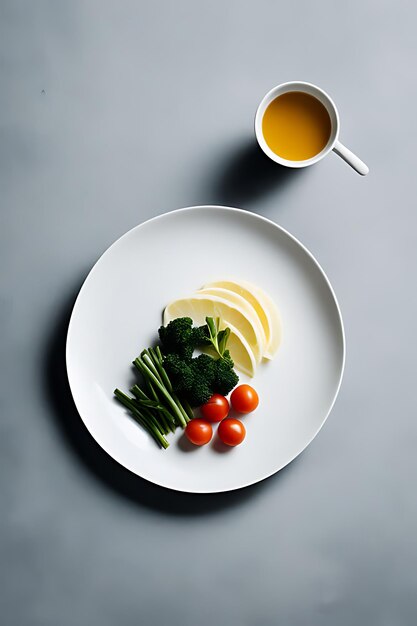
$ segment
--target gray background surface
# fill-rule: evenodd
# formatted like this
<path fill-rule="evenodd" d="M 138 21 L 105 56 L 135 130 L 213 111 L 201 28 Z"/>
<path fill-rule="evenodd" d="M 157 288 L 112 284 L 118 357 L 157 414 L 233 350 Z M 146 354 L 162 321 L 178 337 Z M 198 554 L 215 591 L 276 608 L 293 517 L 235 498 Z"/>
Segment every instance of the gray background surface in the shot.
<path fill-rule="evenodd" d="M 203 2 L 182 0 L 178 2 L 0 2 L 0 51 L 1 351 L 0 440 L 1 532 L 0 587 L 2 623 L 6 626 L 129 625 L 348 625 L 414 626 L 417 620 L 416 385 L 416 122 L 417 4 L 404 1 Z M 229 204 L 258 212 L 278 222 L 302 240 L 328 272 L 343 311 L 348 343 L 347 366 L 342 390 L 330 419 L 313 444 L 284 471 L 256 486 L 231 494 L 195 497 L 165 491 L 128 474 L 101 451 L 85 430 L 72 404 L 66 382 L 63 353 L 67 320 L 77 291 L 93 262 L 117 237 L 146 218 L 184 206 L 205 203 Z M 369 164 L 372 173 L 362 179 L 333 154 L 306 172 L 280 171 L 256 150 L 252 130 L 254 112 L 262 95 L 276 83 L 294 79 L 314 81 L 328 91 L 339 107 L 342 125 L 341 139 Z"/>

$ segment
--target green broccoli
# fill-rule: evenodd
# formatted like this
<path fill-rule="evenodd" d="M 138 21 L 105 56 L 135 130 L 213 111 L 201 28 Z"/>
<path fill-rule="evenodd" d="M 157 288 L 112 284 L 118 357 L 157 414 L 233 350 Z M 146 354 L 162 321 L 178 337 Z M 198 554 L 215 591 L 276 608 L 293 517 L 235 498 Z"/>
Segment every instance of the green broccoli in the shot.
<path fill-rule="evenodd" d="M 220 329 L 220 318 L 216 318 L 206 317 L 206 324 L 199 327 L 192 327 L 193 322 L 191 318 L 187 317 L 173 319 L 166 327 L 161 326 L 158 331 L 164 354 L 176 353 L 186 360 L 192 358 L 195 347 L 210 346 L 214 350 L 218 357 L 223 358 L 230 332 L 230 328 Z"/>
<path fill-rule="evenodd" d="M 210 356 L 206 354 L 202 354 L 192 360 L 192 366 L 194 371 L 196 375 L 204 377 L 204 378 L 209 386 L 212 387 L 216 378 L 217 374 L 217 361 Z"/>
<path fill-rule="evenodd" d="M 202 354 L 188 361 L 183 360 L 176 354 L 169 354 L 164 357 L 164 366 L 175 390 L 179 395 L 187 400 L 191 406 L 199 406 L 207 402 L 213 393 L 219 393 L 226 396 L 236 385 L 239 379 L 233 368 L 233 362 L 229 354 L 226 359 L 214 359 L 208 355 Z"/>
<path fill-rule="evenodd" d="M 166 327 L 161 326 L 158 332 L 162 345 L 162 349 L 165 354 L 169 354 L 173 353 L 178 355 L 184 360 L 188 360 L 192 358 L 194 350 L 196 346 L 192 319 L 188 317 L 182 317 L 172 320 Z"/>
<path fill-rule="evenodd" d="M 211 345 L 212 342 L 210 337 L 208 325 L 206 324 L 198 327 L 193 328 L 193 339 L 196 346 L 206 346 Z"/>
<path fill-rule="evenodd" d="M 166 327 L 161 326 L 159 331 L 164 357 L 163 363 L 176 393 L 185 399 L 193 406 L 198 406 L 203 404 L 215 393 L 226 395 L 235 387 L 239 379 L 233 368 L 234 364 L 226 345 L 230 334 L 230 329 L 219 330 L 220 320 L 206 317 L 206 325 L 193 328 L 191 318 L 184 317 L 172 320 Z M 213 348 L 219 358 L 214 358 L 207 354 L 201 354 L 193 359 L 194 348 L 209 345 Z"/>
<path fill-rule="evenodd" d="M 164 367 L 167 372 L 173 386 L 177 393 L 182 393 L 187 394 L 194 384 L 194 374 L 190 365 L 187 361 L 183 360 L 180 356 L 174 353 L 172 353 L 165 356 L 163 362 Z"/>
<path fill-rule="evenodd" d="M 213 394 L 212 390 L 207 384 L 204 379 L 200 377 L 189 391 L 186 397 L 191 407 L 197 407 L 202 405 L 206 403 L 210 398 Z"/>
<path fill-rule="evenodd" d="M 229 350 L 225 350 L 221 359 L 219 360 L 222 362 L 228 365 L 228 367 L 232 369 L 234 367 L 234 363 Z"/>
<path fill-rule="evenodd" d="M 212 358 L 207 355 L 201 355 L 188 361 L 183 360 L 176 354 L 169 354 L 164 357 L 164 365 L 173 386 L 176 392 L 183 397 L 193 406 L 198 406 L 205 403 L 211 396 L 213 392 L 212 388 L 216 375 L 216 363 Z"/>
<path fill-rule="evenodd" d="M 237 385 L 239 378 L 233 368 L 233 361 L 231 360 L 219 359 L 215 361 L 216 369 L 216 376 L 213 385 L 213 389 L 215 392 L 225 396 Z M 231 361 L 232 365 L 229 365 Z"/>

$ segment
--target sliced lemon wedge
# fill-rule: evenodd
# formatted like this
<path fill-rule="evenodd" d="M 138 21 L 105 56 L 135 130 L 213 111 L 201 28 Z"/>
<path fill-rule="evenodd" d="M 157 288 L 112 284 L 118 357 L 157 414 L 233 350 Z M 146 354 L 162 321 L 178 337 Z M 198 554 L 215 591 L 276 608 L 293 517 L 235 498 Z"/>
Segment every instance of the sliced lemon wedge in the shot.
<path fill-rule="evenodd" d="M 250 377 L 255 376 L 256 367 L 257 363 L 252 350 L 245 338 L 239 330 L 229 324 L 229 326 L 231 333 L 228 340 L 227 348 L 230 352 L 232 358 L 236 369 Z M 221 326 L 225 326 L 223 323 Z"/>
<path fill-rule="evenodd" d="M 269 295 L 260 288 L 246 281 L 239 280 L 222 280 L 212 282 L 205 285 L 203 291 L 207 291 L 207 289 L 216 289 L 227 290 L 236 294 L 247 301 L 247 302 L 255 311 L 262 326 L 266 341 L 266 346 L 263 357 L 267 359 L 272 359 L 275 355 L 281 342 L 282 331 L 281 328 L 281 322 L 277 307 Z"/>
<path fill-rule="evenodd" d="M 203 325 L 207 316 L 215 318 L 220 317 L 223 327 L 228 326 L 236 331 L 234 336 L 239 339 L 239 343 L 251 351 L 256 363 L 260 362 L 265 350 L 265 335 L 255 314 L 245 307 L 231 301 L 218 295 L 205 293 L 196 293 L 195 295 L 173 301 L 164 310 L 163 322 L 165 326 L 173 319 L 186 316 L 192 318 L 195 325 Z"/>
<path fill-rule="evenodd" d="M 233 306 L 235 306 L 241 310 L 247 318 L 251 321 L 252 325 L 257 326 L 260 338 L 262 336 L 262 344 L 265 350 L 267 346 L 267 341 L 264 329 L 256 310 L 249 301 L 239 294 L 229 289 L 217 287 L 205 287 L 196 292 L 198 294 L 206 294 L 208 295 L 222 298 L 226 300 Z"/>

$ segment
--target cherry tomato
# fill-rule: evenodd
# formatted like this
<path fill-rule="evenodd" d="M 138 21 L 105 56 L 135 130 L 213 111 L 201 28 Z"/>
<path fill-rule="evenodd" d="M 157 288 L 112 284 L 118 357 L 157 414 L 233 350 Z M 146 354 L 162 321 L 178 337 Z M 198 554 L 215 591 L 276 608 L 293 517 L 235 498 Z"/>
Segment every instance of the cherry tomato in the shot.
<path fill-rule="evenodd" d="M 204 445 L 208 443 L 211 439 L 213 433 L 211 424 L 204 420 L 199 418 L 194 418 L 188 423 L 185 429 L 185 433 L 190 442 L 198 446 Z"/>
<path fill-rule="evenodd" d="M 231 404 L 235 410 L 241 413 L 249 413 L 255 410 L 259 403 L 259 398 L 257 392 L 250 385 L 244 384 L 239 386 L 234 389 L 231 395 Z"/>
<path fill-rule="evenodd" d="M 235 446 L 241 444 L 245 438 L 246 434 L 246 430 L 242 422 L 234 418 L 228 418 L 223 420 L 220 424 L 218 428 L 218 434 L 222 442 L 230 446 Z"/>
<path fill-rule="evenodd" d="M 209 400 L 203 405 L 200 408 L 202 414 L 205 419 L 211 422 L 219 422 L 227 416 L 230 408 L 228 400 L 223 396 L 219 394 L 213 394 Z"/>

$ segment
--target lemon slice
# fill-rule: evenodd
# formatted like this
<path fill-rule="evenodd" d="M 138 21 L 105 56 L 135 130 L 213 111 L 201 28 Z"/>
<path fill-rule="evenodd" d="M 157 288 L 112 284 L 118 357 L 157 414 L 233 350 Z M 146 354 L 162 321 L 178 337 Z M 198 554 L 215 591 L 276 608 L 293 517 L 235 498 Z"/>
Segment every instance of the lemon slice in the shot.
<path fill-rule="evenodd" d="M 229 324 L 228 326 L 230 329 L 231 333 L 228 340 L 227 347 L 229 350 L 236 369 L 250 377 L 255 376 L 256 366 L 256 361 L 253 352 L 245 338 L 236 328 Z"/>
<path fill-rule="evenodd" d="M 253 307 L 257 314 L 264 331 L 266 339 L 266 348 L 263 356 L 267 359 L 272 359 L 277 351 L 281 342 L 282 331 L 281 328 L 281 322 L 278 310 L 274 302 L 267 293 L 260 288 L 246 281 L 238 280 L 224 280 L 212 282 L 204 286 L 204 290 L 208 289 L 217 288 L 228 290 L 242 297 Z"/>
<path fill-rule="evenodd" d="M 261 361 L 265 348 L 265 337 L 256 318 L 253 314 L 248 316 L 246 310 L 238 305 L 231 302 L 226 299 L 216 295 L 198 293 L 187 298 L 179 299 L 171 303 L 165 308 L 163 319 L 165 325 L 175 318 L 186 316 L 192 318 L 195 325 L 203 325 L 207 316 L 215 318 L 220 316 L 223 326 L 233 326 L 246 341 L 250 348 L 257 364 Z"/>
<path fill-rule="evenodd" d="M 205 287 L 195 293 L 200 294 L 205 294 L 222 298 L 228 301 L 231 305 L 239 308 L 251 322 L 251 324 L 258 327 L 259 334 L 262 338 L 262 342 L 265 351 L 267 345 L 267 341 L 264 329 L 256 310 L 247 300 L 239 294 L 229 289 L 217 287 Z"/>

